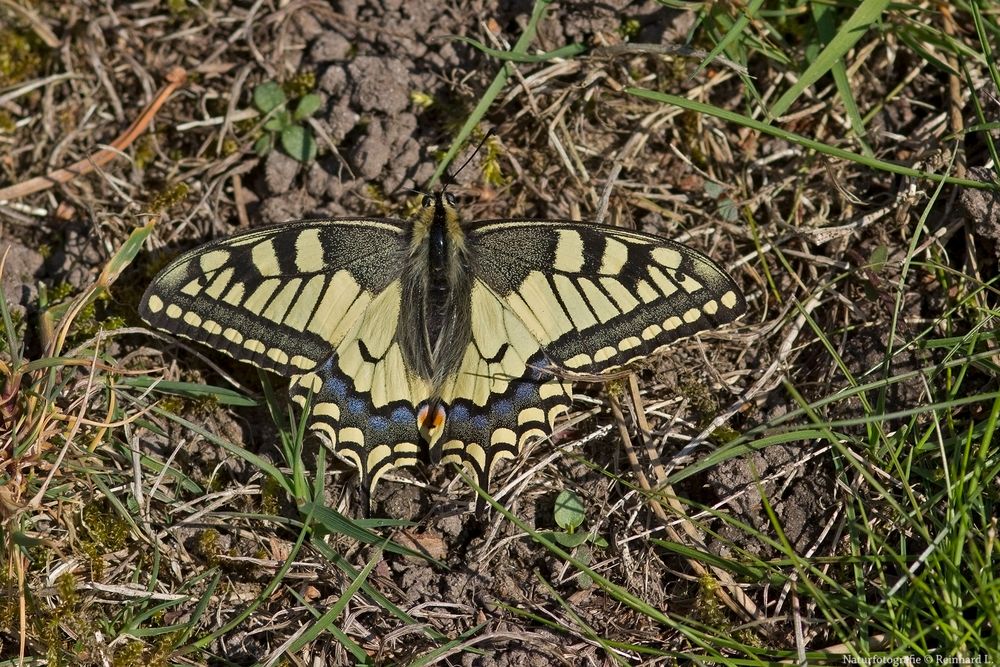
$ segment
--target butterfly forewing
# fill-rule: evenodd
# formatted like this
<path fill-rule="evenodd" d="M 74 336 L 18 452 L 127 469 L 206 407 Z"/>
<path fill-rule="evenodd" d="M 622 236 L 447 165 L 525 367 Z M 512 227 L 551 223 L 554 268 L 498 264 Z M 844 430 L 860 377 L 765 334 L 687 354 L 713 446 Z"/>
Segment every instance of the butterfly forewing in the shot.
<path fill-rule="evenodd" d="M 655 236 L 601 225 L 560 221 L 500 221 L 477 222 L 467 236 L 474 253 L 475 271 L 534 336 L 552 364 L 562 370 L 587 375 L 608 374 L 683 337 L 730 322 L 743 313 L 747 306 L 734 281 L 709 258 L 690 248 Z"/>
<path fill-rule="evenodd" d="M 354 220 L 311 220 L 258 229 L 199 247 L 174 260 L 150 284 L 140 304 L 140 316 L 156 327 L 208 345 L 235 358 L 287 376 L 309 370 L 326 359 L 378 295 L 397 277 L 405 250 L 405 223 L 389 220 L 358 219 Z"/>

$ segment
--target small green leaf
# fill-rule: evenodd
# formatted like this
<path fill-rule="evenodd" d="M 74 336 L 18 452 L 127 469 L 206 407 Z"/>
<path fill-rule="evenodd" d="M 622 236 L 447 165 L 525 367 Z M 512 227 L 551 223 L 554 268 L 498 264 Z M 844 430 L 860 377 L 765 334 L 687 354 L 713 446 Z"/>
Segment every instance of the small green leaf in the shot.
<path fill-rule="evenodd" d="M 568 490 L 564 490 L 557 496 L 554 509 L 554 519 L 557 525 L 569 533 L 571 533 L 582 524 L 585 518 L 585 514 L 584 505 L 578 495 L 573 492 Z"/>
<path fill-rule="evenodd" d="M 869 262 L 871 268 L 877 271 L 881 271 L 888 259 L 889 252 L 886 245 L 878 245 L 872 252 Z"/>
<path fill-rule="evenodd" d="M 321 104 L 321 99 L 319 95 L 315 94 L 307 94 L 300 99 L 292 117 L 293 121 L 299 121 L 314 114 Z"/>
<path fill-rule="evenodd" d="M 311 161 L 315 156 L 317 151 L 317 147 L 311 131 L 308 128 L 297 125 L 292 125 L 283 129 L 280 136 L 282 146 L 289 155 L 300 162 L 305 163 Z"/>
<path fill-rule="evenodd" d="M 725 191 L 725 188 L 721 185 L 713 181 L 707 180 L 703 183 L 704 192 L 709 198 L 716 199 Z"/>
<path fill-rule="evenodd" d="M 263 126 L 265 130 L 276 132 L 280 132 L 292 125 L 291 116 L 287 110 L 279 110 Z"/>
<path fill-rule="evenodd" d="M 718 212 L 721 218 L 728 222 L 736 222 L 739 217 L 739 209 L 738 204 L 731 199 L 727 197 L 720 201 L 718 209 Z"/>
<path fill-rule="evenodd" d="M 573 549 L 585 543 L 591 536 L 587 533 L 553 533 L 552 536 L 560 545 L 568 549 Z"/>
<path fill-rule="evenodd" d="M 280 85 L 272 81 L 261 83 L 253 90 L 253 104 L 263 113 L 268 113 L 286 102 L 286 96 Z"/>
<path fill-rule="evenodd" d="M 263 134 L 254 144 L 253 149 L 256 154 L 262 157 L 268 154 L 272 147 L 272 139 L 270 134 Z"/>

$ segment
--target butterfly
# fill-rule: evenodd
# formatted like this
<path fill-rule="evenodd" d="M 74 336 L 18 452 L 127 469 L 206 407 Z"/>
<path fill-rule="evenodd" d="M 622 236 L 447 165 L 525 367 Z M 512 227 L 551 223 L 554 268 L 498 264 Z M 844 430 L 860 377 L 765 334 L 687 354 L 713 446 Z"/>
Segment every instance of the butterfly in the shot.
<path fill-rule="evenodd" d="M 210 346 L 234 358 L 289 378 L 291 399 L 302 408 L 311 407 L 310 426 L 327 437 L 335 451 L 358 469 L 366 507 L 377 482 L 388 470 L 424 459 L 470 466 L 484 490 L 498 461 L 516 456 L 530 440 L 548 437 L 557 418 L 572 402 L 572 378 L 605 379 L 680 338 L 730 322 L 746 311 L 746 300 L 732 278 L 712 260 L 690 247 L 653 235 L 597 224 L 557 220 L 507 219 L 461 223 L 453 194 L 444 191 L 423 196 L 420 210 L 411 222 L 387 218 L 343 218 L 304 220 L 247 231 L 198 247 L 178 257 L 153 279 L 140 303 L 140 316 L 152 326 Z"/>

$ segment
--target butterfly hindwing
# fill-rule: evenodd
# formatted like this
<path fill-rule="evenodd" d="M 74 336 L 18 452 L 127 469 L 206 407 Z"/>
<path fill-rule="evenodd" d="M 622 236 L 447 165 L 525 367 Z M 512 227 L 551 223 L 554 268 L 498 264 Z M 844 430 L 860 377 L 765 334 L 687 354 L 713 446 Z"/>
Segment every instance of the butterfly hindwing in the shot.
<path fill-rule="evenodd" d="M 710 259 L 688 247 L 654 236 L 596 224 L 533 220 L 529 221 L 483 221 L 468 230 L 469 244 L 475 248 L 475 272 L 523 322 L 555 366 L 568 372 L 591 375 L 608 374 L 685 336 L 732 321 L 746 310 L 744 298 L 732 279 Z"/>
<path fill-rule="evenodd" d="M 253 230 L 196 248 L 173 261 L 150 284 L 140 304 L 140 316 L 154 326 L 208 345 L 239 360 L 288 376 L 311 369 L 327 358 L 380 292 L 397 277 L 405 250 L 405 223 L 389 219 L 308 220 Z"/>
<path fill-rule="evenodd" d="M 381 476 L 393 467 L 416 464 L 422 447 L 422 438 L 418 427 L 417 410 L 430 396 L 428 380 L 418 377 L 405 363 L 398 338 L 401 286 L 397 279 L 375 297 L 329 357 L 313 371 L 292 378 L 290 392 L 294 401 L 303 407 L 311 396 L 312 418 L 311 427 L 325 434 L 341 456 L 351 461 L 359 471 L 363 491 L 369 496 Z"/>
<path fill-rule="evenodd" d="M 567 409 L 572 399 L 571 386 L 545 369 L 550 365 L 539 343 L 519 319 L 484 282 L 475 279 L 471 292 L 471 338 L 458 369 L 444 387 L 441 396 L 447 416 L 442 437 L 432 446 L 432 459 L 467 463 L 475 472 L 481 487 L 487 488 L 494 464 L 503 459 L 516 456 L 529 440 L 544 437 L 550 433 L 556 417 Z"/>

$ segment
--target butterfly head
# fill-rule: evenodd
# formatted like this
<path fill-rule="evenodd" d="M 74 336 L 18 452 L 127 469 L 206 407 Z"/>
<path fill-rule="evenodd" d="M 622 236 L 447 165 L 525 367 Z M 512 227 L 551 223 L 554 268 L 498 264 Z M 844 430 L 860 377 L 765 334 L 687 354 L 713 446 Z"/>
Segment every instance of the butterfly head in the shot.
<path fill-rule="evenodd" d="M 422 193 L 421 205 L 415 217 L 417 227 L 429 230 L 434 227 L 451 232 L 460 226 L 460 220 L 455 196 L 443 189 L 435 193 Z"/>
<path fill-rule="evenodd" d="M 433 214 L 437 214 L 437 211 L 457 211 L 457 205 L 454 195 L 442 189 L 441 191 L 433 194 L 424 193 L 421 204 L 423 210 L 429 211 Z"/>

